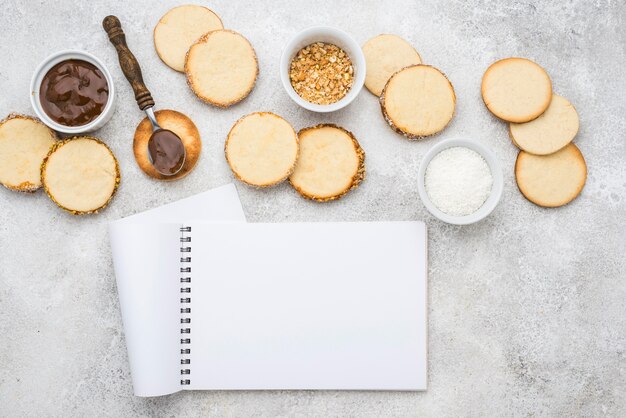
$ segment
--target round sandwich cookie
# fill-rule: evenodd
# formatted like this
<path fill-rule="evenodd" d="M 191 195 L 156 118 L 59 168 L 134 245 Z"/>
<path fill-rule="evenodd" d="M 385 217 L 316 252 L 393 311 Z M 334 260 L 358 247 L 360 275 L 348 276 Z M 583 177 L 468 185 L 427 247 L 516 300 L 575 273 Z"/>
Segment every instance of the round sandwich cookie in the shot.
<path fill-rule="evenodd" d="M 402 38 L 396 35 L 386 34 L 381 34 L 367 41 L 362 47 L 366 63 L 366 72 L 365 85 L 368 90 L 376 96 L 380 96 L 386 83 L 393 74 L 405 67 L 422 63 L 419 53 L 406 41 Z"/>
<path fill-rule="evenodd" d="M 313 127 L 302 129 L 298 134 L 300 142 L 300 155 L 294 171 L 289 180 L 291 184 L 303 197 L 317 201 L 322 202 L 338 199 L 351 190 L 357 188 L 365 176 L 365 153 L 352 133 L 340 127 L 330 124 L 322 124 Z"/>
<path fill-rule="evenodd" d="M 547 207 L 557 207 L 567 204 L 578 196 L 584 187 L 587 175 L 587 168 L 584 158 L 575 144 L 571 143 L 562 149 L 552 154 L 543 156 L 535 155 L 520 150 L 515 165 L 515 174 L 518 187 L 522 194 L 530 201 L 540 206 Z"/>
<path fill-rule="evenodd" d="M 294 129 L 288 122 L 279 116 L 268 112 L 257 112 L 245 116 L 238 120 L 231 129 L 227 137 L 225 145 L 225 153 L 226 159 L 235 176 L 241 181 L 249 185 L 257 187 L 267 187 L 272 186 L 283 181 L 293 172 L 298 156 L 299 149 L 298 138 Z"/>
<path fill-rule="evenodd" d="M 216 30 L 206 34 L 194 43 L 188 51 L 185 66 L 185 70 L 188 84 L 194 93 L 202 100 L 210 104 L 222 107 L 228 107 L 244 99 L 253 90 L 258 73 L 258 65 L 255 52 L 249 41 L 240 34 L 229 30 Z"/>
<path fill-rule="evenodd" d="M 497 61 L 490 66 L 485 73 L 482 80 L 481 91 L 484 103 L 495 116 L 506 121 L 517 123 L 522 123 L 530 121 L 540 116 L 549 106 L 552 96 L 552 84 L 547 72 L 540 66 L 534 62 L 523 58 L 508 58 Z"/>
<path fill-rule="evenodd" d="M 397 132 L 409 139 L 419 139 L 436 134 L 443 130 L 451 120 L 454 114 L 456 98 L 453 86 L 442 72 L 433 67 L 421 64 L 404 68 L 393 75 L 388 81 L 380 98 L 382 112 L 389 125 Z"/>
<path fill-rule="evenodd" d="M 12 114 L 0 122 L 0 183 L 11 190 L 26 192 L 34 192 L 42 186 L 40 172 L 42 162 L 57 139 L 56 133 L 37 119 L 27 116 Z"/>
<path fill-rule="evenodd" d="M 107 206 L 117 189 L 120 181 L 120 173 L 118 163 L 111 150 L 103 142 L 96 138 L 85 136 L 65 139 L 54 144 L 41 167 L 41 179 L 45 190 L 49 197 L 61 208 L 75 215 L 95 213 Z"/>
<path fill-rule="evenodd" d="M 184 5 L 172 9 L 165 14 L 159 21 L 155 27 L 154 32 L 154 43 L 156 51 L 161 60 L 168 66 L 173 69 L 180 72 L 184 72 L 185 59 L 187 52 L 193 43 L 198 40 L 201 36 L 211 31 L 223 29 L 223 25 L 221 19 L 212 11 L 206 7 L 194 5 Z"/>
<path fill-rule="evenodd" d="M 185 115 L 179 112 L 172 110 L 159 110 L 154 113 L 161 128 L 174 132 L 181 140 L 185 148 L 185 160 L 182 167 L 179 172 L 171 176 L 165 176 L 157 172 L 150 160 L 148 148 L 148 143 L 153 131 L 150 121 L 145 117 L 137 127 L 134 135 L 133 150 L 136 161 L 141 170 L 149 176 L 158 180 L 167 181 L 171 181 L 181 179 L 190 173 L 198 161 L 201 151 L 202 146 L 200 134 L 194 122 Z"/>
<path fill-rule="evenodd" d="M 515 145 L 524 151 L 537 155 L 545 155 L 553 153 L 566 146 L 573 140 L 577 133 L 579 128 L 579 120 L 578 115 L 573 105 L 566 99 L 557 95 L 553 95 L 549 106 L 545 112 L 537 118 L 529 122 L 519 124 L 510 122 L 509 129 L 510 136 Z"/>

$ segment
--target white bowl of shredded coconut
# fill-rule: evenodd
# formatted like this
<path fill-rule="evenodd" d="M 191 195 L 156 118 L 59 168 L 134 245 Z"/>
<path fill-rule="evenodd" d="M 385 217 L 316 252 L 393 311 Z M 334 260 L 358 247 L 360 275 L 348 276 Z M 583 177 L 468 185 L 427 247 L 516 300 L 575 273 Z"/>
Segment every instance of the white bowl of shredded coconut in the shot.
<path fill-rule="evenodd" d="M 490 214 L 496 207 L 501 197 L 503 189 L 503 177 L 501 167 L 498 159 L 489 149 L 476 142 L 463 139 L 449 139 L 436 144 L 424 156 L 419 168 L 418 177 L 418 190 L 422 201 L 428 210 L 437 218 L 447 223 L 459 225 L 466 225 L 480 221 Z"/>

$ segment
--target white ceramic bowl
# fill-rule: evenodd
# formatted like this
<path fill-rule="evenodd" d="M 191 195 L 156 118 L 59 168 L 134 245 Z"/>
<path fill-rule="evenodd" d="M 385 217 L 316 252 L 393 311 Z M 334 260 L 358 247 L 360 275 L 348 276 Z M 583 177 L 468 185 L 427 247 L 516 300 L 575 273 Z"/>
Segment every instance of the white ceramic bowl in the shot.
<path fill-rule="evenodd" d="M 423 203 L 429 211 L 429 212 L 442 221 L 450 224 L 461 225 L 467 225 L 480 221 L 489 215 L 495 208 L 500 201 L 503 190 L 503 176 L 500 163 L 494 153 L 479 143 L 470 140 L 462 139 L 449 139 L 437 143 L 425 154 L 421 162 L 418 173 L 418 192 Z M 492 190 L 489 196 L 482 206 L 474 213 L 464 216 L 455 216 L 444 213 L 433 204 L 428 195 L 425 188 L 425 175 L 428 165 L 433 158 L 442 151 L 452 147 L 463 147 L 471 149 L 481 155 L 487 163 L 490 169 L 493 180 Z"/>
<path fill-rule="evenodd" d="M 283 86 L 290 98 L 303 108 L 317 112 L 332 112 L 340 109 L 346 106 L 354 100 L 361 90 L 364 84 L 365 79 L 366 67 L 364 55 L 360 46 L 350 35 L 341 30 L 330 27 L 321 26 L 317 26 L 306 29 L 299 33 L 290 40 L 284 49 L 280 61 L 280 75 Z M 300 49 L 315 42 L 324 42 L 333 44 L 339 47 L 345 51 L 351 59 L 354 70 L 354 79 L 352 87 L 346 95 L 340 100 L 334 103 L 326 105 L 315 104 L 307 101 L 298 95 L 292 86 L 289 77 L 289 70 L 292 59 Z"/>
<path fill-rule="evenodd" d="M 56 53 L 46 58 L 36 69 L 31 80 L 30 89 L 30 98 L 32 106 L 36 114 L 47 126 L 56 131 L 69 134 L 77 134 L 89 132 L 99 129 L 106 124 L 112 116 L 114 111 L 115 91 L 113 80 L 108 70 L 102 62 L 94 56 L 86 52 L 75 50 L 65 50 Z M 70 59 L 74 59 L 86 61 L 97 67 L 105 76 L 109 89 L 108 96 L 108 100 L 102 113 L 90 123 L 80 126 L 66 126 L 58 123 L 53 120 L 46 114 L 41 105 L 39 96 L 40 88 L 43 78 L 52 67 L 61 62 Z"/>

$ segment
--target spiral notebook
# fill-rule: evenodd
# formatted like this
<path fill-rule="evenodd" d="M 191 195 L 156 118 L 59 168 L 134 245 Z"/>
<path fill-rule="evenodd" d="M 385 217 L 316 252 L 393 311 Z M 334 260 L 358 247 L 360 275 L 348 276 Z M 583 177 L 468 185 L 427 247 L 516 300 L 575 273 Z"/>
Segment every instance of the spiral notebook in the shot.
<path fill-rule="evenodd" d="M 112 223 L 110 229 L 113 254 L 135 394 L 139 396 L 158 396 L 182 390 L 258 390 L 281 389 L 397 390 L 426 390 L 426 229 L 421 222 L 248 224 L 241 222 L 125 222 Z"/>

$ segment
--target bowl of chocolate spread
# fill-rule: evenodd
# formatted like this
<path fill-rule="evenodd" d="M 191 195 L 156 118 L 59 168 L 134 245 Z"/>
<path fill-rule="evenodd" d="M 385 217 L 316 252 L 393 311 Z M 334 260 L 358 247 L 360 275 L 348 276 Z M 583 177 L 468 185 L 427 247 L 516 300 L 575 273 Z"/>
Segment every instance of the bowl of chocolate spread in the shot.
<path fill-rule="evenodd" d="M 57 131 L 70 134 L 76 134 L 93 131 L 100 128 L 109 120 L 113 113 L 114 97 L 114 88 L 113 81 L 109 72 L 102 62 L 92 55 L 83 51 L 67 50 L 52 55 L 42 62 L 35 72 L 31 81 L 31 103 L 36 114 L 46 125 Z"/>

